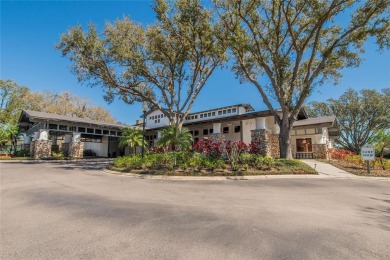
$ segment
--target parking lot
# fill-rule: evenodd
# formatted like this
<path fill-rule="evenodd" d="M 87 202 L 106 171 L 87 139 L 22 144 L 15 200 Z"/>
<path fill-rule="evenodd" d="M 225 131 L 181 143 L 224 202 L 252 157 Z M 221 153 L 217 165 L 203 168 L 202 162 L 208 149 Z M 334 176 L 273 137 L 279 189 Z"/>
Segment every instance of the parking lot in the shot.
<path fill-rule="evenodd" d="M 235 181 L 231 180 L 213 181 L 154 180 L 111 175 L 101 171 L 105 164 L 94 162 L 39 163 L 0 162 L 1 180 L 1 259 L 390 259 L 390 182 L 377 180 L 309 178 L 287 178 Z"/>

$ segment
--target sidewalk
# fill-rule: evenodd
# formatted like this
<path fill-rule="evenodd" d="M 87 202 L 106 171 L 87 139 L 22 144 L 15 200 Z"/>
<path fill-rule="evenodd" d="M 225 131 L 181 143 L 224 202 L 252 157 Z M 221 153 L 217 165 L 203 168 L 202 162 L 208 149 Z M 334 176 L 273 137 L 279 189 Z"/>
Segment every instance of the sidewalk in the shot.
<path fill-rule="evenodd" d="M 314 160 L 299 160 L 307 164 L 313 168 L 318 172 L 320 176 L 325 177 L 333 178 L 348 179 L 362 179 L 375 180 L 379 180 L 390 181 L 390 178 L 380 177 L 379 177 L 358 176 L 338 168 L 328 163 Z"/>

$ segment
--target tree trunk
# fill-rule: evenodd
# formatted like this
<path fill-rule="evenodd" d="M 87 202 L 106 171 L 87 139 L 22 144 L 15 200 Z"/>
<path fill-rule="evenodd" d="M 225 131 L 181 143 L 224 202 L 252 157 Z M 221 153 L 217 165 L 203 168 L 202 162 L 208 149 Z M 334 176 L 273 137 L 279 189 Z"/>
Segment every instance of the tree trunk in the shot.
<path fill-rule="evenodd" d="M 385 170 L 385 166 L 383 161 L 384 149 L 385 146 L 382 146 L 380 153 L 380 157 L 378 158 L 380 158 L 380 162 L 383 170 Z"/>
<path fill-rule="evenodd" d="M 288 116 L 283 116 L 280 127 L 279 139 L 280 157 L 280 158 L 289 159 L 293 159 L 292 155 L 291 146 L 291 137 L 290 139 L 291 128 Z"/>

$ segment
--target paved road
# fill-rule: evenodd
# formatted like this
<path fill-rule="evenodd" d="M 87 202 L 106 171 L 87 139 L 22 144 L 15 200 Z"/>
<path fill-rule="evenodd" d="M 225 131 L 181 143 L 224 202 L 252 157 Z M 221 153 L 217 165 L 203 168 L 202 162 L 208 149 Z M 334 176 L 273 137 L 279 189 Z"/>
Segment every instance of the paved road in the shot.
<path fill-rule="evenodd" d="M 0 164 L 1 176 L 1 259 L 225 259 L 390 259 L 390 182 L 373 180 L 316 179 L 278 179 L 239 181 L 184 181 L 150 180 L 103 174 L 99 169 L 103 166 L 95 163 L 4 163 Z"/>

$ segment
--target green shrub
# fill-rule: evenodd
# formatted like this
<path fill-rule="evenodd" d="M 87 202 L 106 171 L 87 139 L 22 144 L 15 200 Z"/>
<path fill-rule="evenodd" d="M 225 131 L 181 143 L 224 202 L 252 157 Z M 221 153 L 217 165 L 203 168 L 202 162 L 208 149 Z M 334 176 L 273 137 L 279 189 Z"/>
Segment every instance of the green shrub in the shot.
<path fill-rule="evenodd" d="M 141 155 L 129 155 L 131 156 L 117 157 L 113 162 L 115 167 L 124 167 L 134 169 L 140 169 L 144 166 L 143 161 Z"/>
<path fill-rule="evenodd" d="M 383 163 L 385 169 L 388 170 L 390 169 L 390 160 L 384 160 Z"/>
<path fill-rule="evenodd" d="M 64 158 L 64 155 L 62 151 L 52 151 L 51 153 L 52 157 L 57 158 Z"/>
<path fill-rule="evenodd" d="M 196 152 L 195 152 L 191 155 L 193 156 L 189 158 L 188 165 L 190 167 L 194 170 L 195 169 L 202 170 L 203 166 L 202 165 L 202 158 L 200 154 Z"/>
<path fill-rule="evenodd" d="M 180 166 L 180 168 L 184 171 L 186 171 L 188 167 L 189 166 L 185 163 L 182 163 Z"/>
<path fill-rule="evenodd" d="M 269 156 L 265 156 L 263 162 L 267 167 L 271 168 L 275 166 L 275 159 L 273 157 Z"/>
<path fill-rule="evenodd" d="M 19 151 L 15 151 L 13 155 L 17 157 L 28 157 L 30 154 L 30 152 L 26 150 L 17 150 Z"/>
<path fill-rule="evenodd" d="M 243 164 L 243 166 L 242 166 L 244 170 L 248 170 L 250 166 L 248 165 L 250 164 L 245 163 L 247 164 Z"/>
<path fill-rule="evenodd" d="M 254 156 L 253 158 L 252 154 L 246 153 L 241 153 L 239 157 L 239 162 L 242 164 L 250 164 L 253 160 Z"/>

